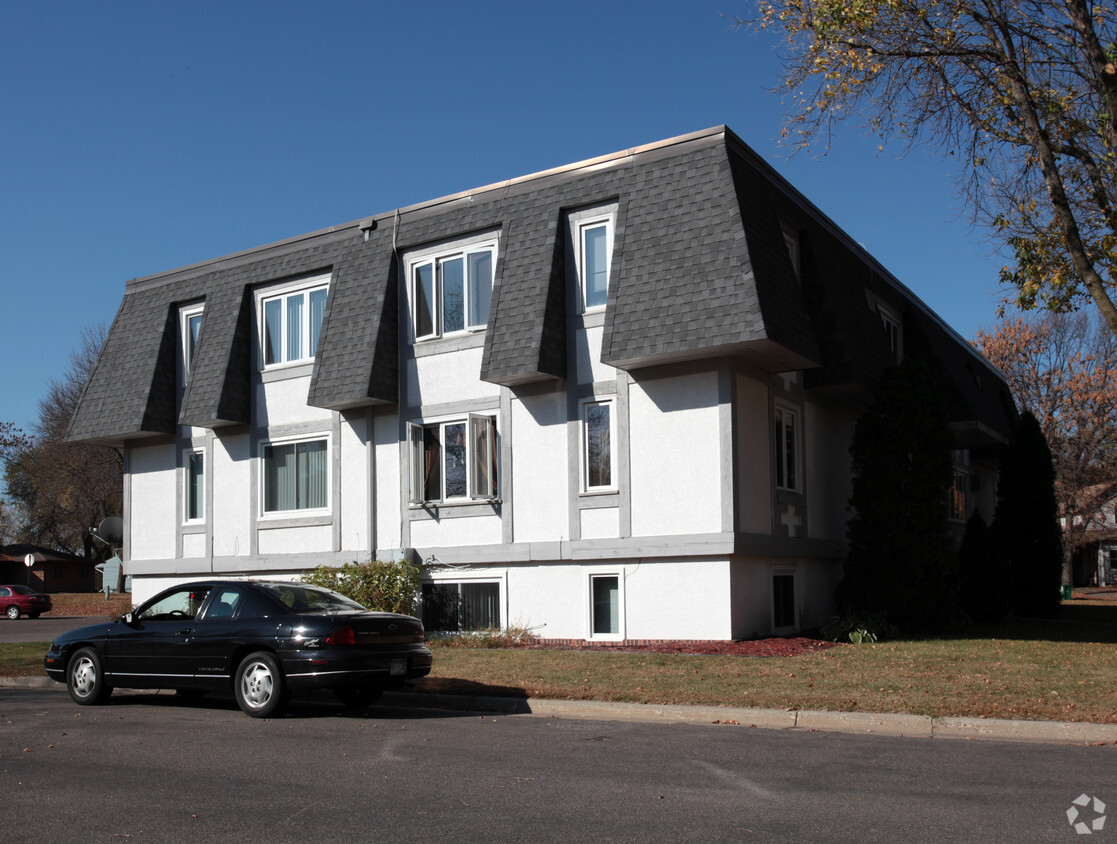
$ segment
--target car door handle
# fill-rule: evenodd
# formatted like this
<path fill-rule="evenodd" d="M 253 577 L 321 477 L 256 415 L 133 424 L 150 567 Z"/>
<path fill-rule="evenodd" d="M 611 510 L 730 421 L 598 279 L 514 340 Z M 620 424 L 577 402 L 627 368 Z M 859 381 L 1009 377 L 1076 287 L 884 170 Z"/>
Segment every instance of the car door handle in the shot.
<path fill-rule="evenodd" d="M 187 636 L 193 633 L 193 629 L 181 629 L 183 630 L 176 631 L 176 635 L 181 636 Z"/>

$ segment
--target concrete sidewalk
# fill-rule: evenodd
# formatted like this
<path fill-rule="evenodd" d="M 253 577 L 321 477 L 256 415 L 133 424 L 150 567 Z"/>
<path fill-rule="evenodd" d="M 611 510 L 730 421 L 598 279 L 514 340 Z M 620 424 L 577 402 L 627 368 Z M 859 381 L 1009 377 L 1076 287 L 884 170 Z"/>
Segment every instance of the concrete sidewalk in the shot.
<path fill-rule="evenodd" d="M 618 703 L 589 701 L 571 701 L 505 697 L 422 694 L 409 692 L 387 692 L 381 700 L 382 704 L 397 707 L 425 708 L 606 721 L 631 721 L 717 725 L 798 731 L 822 731 L 879 735 L 896 737 L 978 739 L 1096 745 L 1100 744 L 1117 745 L 1117 724 L 1102 724 L 952 717 L 934 717 L 893 713 L 874 713 Z M 65 687 L 45 677 L 0 677 L 0 689 L 57 689 L 61 694 Z"/>

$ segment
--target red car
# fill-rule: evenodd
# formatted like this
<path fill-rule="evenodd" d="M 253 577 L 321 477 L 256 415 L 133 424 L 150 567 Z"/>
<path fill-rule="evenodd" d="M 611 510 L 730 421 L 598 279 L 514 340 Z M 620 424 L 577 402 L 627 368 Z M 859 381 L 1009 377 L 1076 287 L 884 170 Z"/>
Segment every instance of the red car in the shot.
<path fill-rule="evenodd" d="M 18 585 L 2 585 L 0 589 L 0 610 L 10 619 L 14 620 L 19 618 L 22 613 L 33 619 L 38 618 L 41 613 L 48 612 L 52 609 L 52 602 L 50 596 L 38 593 L 26 586 Z"/>

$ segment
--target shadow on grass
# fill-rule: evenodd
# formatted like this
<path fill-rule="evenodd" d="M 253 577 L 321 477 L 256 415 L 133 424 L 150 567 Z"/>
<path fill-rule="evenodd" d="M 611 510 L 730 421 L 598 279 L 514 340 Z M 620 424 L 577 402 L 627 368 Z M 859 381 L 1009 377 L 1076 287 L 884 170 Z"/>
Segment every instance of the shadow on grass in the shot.
<path fill-rule="evenodd" d="M 1059 617 L 1054 619 L 1011 618 L 997 624 L 976 624 L 952 634 L 930 638 L 969 639 L 1009 639 L 1029 641 L 1049 641 L 1095 643 L 1117 643 L 1117 605 L 1085 604 L 1067 602 L 1062 605 Z"/>

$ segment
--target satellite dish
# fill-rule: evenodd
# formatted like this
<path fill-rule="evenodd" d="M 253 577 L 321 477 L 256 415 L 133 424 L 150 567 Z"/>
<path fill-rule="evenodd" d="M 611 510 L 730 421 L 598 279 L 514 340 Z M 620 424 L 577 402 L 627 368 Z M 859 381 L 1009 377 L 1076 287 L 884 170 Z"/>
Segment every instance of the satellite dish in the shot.
<path fill-rule="evenodd" d="M 118 546 L 122 543 L 123 535 L 123 521 L 121 517 L 113 516 L 104 519 L 99 525 L 96 532 L 100 538 L 114 546 Z"/>

